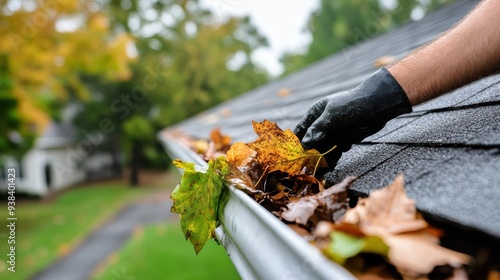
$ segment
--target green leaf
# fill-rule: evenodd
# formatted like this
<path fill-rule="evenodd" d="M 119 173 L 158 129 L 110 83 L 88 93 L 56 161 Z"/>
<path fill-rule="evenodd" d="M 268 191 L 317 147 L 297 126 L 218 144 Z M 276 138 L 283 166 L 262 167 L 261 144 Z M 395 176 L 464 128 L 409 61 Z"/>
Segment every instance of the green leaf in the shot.
<path fill-rule="evenodd" d="M 334 231 L 330 234 L 331 242 L 325 252 L 329 257 L 335 261 L 340 264 L 344 264 L 347 259 L 355 256 L 363 252 L 381 254 L 379 255 L 387 256 L 388 251 L 388 247 L 385 243 L 380 237 L 376 236 L 359 237 L 345 233 L 341 231 Z"/>
<path fill-rule="evenodd" d="M 171 212 L 180 214 L 182 230 L 186 238 L 192 243 L 197 254 L 203 247 L 209 238 L 214 235 L 214 229 L 216 228 L 219 199 L 226 183 L 224 176 L 229 173 L 228 163 L 226 157 L 222 156 L 208 162 L 208 169 L 204 170 L 204 168 L 191 163 L 175 160 L 173 163 L 179 168 L 185 169 L 179 185 L 172 191 L 171 198 L 174 204 L 171 208 Z"/>

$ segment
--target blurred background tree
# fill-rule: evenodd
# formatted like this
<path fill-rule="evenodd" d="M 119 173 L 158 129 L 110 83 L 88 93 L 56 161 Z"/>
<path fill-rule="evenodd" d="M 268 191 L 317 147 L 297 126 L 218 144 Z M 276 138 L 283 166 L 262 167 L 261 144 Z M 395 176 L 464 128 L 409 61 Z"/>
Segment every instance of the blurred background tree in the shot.
<path fill-rule="evenodd" d="M 228 18 L 222 21 L 216 21 L 211 12 L 200 7 L 196 0 L 174 1 L 142 1 L 112 0 L 100 6 L 108 15 L 112 32 L 124 32 L 133 38 L 134 43 L 133 50 L 137 59 L 130 63 L 133 79 L 112 83 L 91 79 L 87 80 L 92 90 L 93 102 L 85 102 L 74 121 L 81 128 L 90 129 L 97 126 L 101 118 L 111 118 L 118 128 L 108 136 L 109 147 L 123 147 L 131 168 L 130 183 L 135 186 L 138 182 L 138 167 L 164 168 L 168 164 L 161 147 L 155 140 L 154 132 L 266 82 L 269 78 L 267 72 L 255 65 L 250 58 L 252 51 L 267 44 L 266 39 L 259 34 L 248 18 Z M 119 161 L 119 150 L 113 149 L 113 160 Z"/>
<path fill-rule="evenodd" d="M 32 138 L 43 133 L 49 122 L 60 113 L 60 108 L 73 99 L 86 100 L 91 96 L 81 77 L 82 74 L 99 76 L 103 79 L 112 80 L 126 79 L 130 77 L 128 66 L 130 59 L 126 52 L 126 45 L 131 42 L 130 37 L 125 33 L 110 34 L 109 22 L 105 14 L 98 10 L 94 9 L 90 1 L 57 0 L 59 1 L 0 1 L 0 8 L 0 67 L 0 96 L 2 108 L 2 121 L 7 120 L 0 130 L 0 154 L 23 152 L 28 149 Z"/>
<path fill-rule="evenodd" d="M 15 156 L 18 156 L 27 150 L 31 146 L 33 139 L 33 134 L 25 123 L 22 122 L 18 106 L 18 101 L 15 97 L 12 92 L 13 85 L 10 74 L 6 55 L 1 55 L 0 60 L 0 118 L 3 122 L 0 122 L 0 154 L 7 154 Z"/>
<path fill-rule="evenodd" d="M 285 68 L 284 75 L 297 70 L 311 63 L 326 57 L 334 53 L 347 47 L 363 41 L 400 25 L 412 19 L 419 19 L 427 12 L 435 9 L 454 0 L 396 0 L 392 1 L 372 0 L 321 0 L 319 9 L 311 15 L 307 29 L 313 38 L 305 53 L 298 53 L 292 52 L 286 53 L 282 56 L 281 61 Z"/>

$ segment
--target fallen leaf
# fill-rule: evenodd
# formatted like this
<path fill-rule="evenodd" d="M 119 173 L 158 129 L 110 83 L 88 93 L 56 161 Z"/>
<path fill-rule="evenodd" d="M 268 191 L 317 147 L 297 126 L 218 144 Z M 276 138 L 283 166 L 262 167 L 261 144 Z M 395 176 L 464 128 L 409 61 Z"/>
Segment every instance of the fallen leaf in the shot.
<path fill-rule="evenodd" d="M 319 207 L 319 202 L 317 198 L 309 197 L 304 197 L 298 201 L 287 204 L 287 209 L 281 213 L 281 217 L 285 220 L 290 222 L 294 222 L 298 224 L 306 225 L 310 218 L 314 213 L 317 207 Z"/>
<path fill-rule="evenodd" d="M 289 95 L 290 95 L 291 91 L 291 89 L 289 88 L 281 88 L 280 90 L 279 88 L 278 95 L 280 97 L 285 97 Z"/>
<path fill-rule="evenodd" d="M 390 261 L 402 275 L 412 278 L 430 273 L 436 266 L 445 265 L 449 265 L 452 267 L 459 267 L 469 262 L 469 256 L 442 247 L 438 244 L 439 240 L 434 236 L 424 231 L 416 231 L 387 236 L 383 238 L 386 243 L 390 248 L 388 256 Z"/>
<path fill-rule="evenodd" d="M 299 235 L 304 238 L 309 239 L 312 237 L 310 232 L 308 231 L 304 228 L 296 224 L 288 224 L 289 227 L 293 230 Z"/>
<path fill-rule="evenodd" d="M 221 115 L 225 118 L 227 118 L 231 116 L 232 114 L 232 113 L 231 109 L 227 108 L 225 108 L 221 111 Z"/>
<path fill-rule="evenodd" d="M 135 227 L 134 228 L 132 234 L 133 239 L 138 240 L 142 240 L 144 236 L 144 228 L 137 226 Z"/>
<path fill-rule="evenodd" d="M 313 149 L 309 150 L 304 150 L 298 138 L 292 131 L 288 129 L 284 131 L 279 128 L 276 123 L 265 120 L 262 122 L 252 122 L 255 133 L 259 136 L 257 140 L 247 145 L 257 152 L 256 157 L 260 164 L 264 167 L 268 166 L 268 172 L 279 171 L 283 171 L 293 175 L 300 174 L 305 166 L 311 172 L 315 171 L 316 166 L 321 167 L 328 167 L 326 161 L 318 151 Z"/>
<path fill-rule="evenodd" d="M 196 254 L 201 250 L 209 238 L 213 236 L 213 232 L 216 227 L 219 198 L 226 183 L 224 176 L 230 173 L 227 160 L 223 155 L 208 162 L 208 167 L 205 171 L 202 167 L 197 166 L 193 163 L 188 163 L 178 160 L 172 162 L 179 168 L 185 169 L 179 184 L 174 190 L 171 195 L 173 202 L 171 212 L 180 214 L 182 230 L 185 236 L 193 244 Z"/>
<path fill-rule="evenodd" d="M 204 155 L 207 151 L 209 147 L 209 142 L 208 142 L 205 140 L 194 140 L 194 141 L 192 144 L 192 149 L 197 153 L 201 155 Z"/>
<path fill-rule="evenodd" d="M 260 189 L 260 183 L 258 187 L 256 185 L 263 175 L 263 171 L 260 165 L 256 159 L 256 152 L 250 148 L 245 144 L 241 142 L 237 142 L 231 146 L 227 153 L 227 158 L 230 166 L 238 169 L 238 171 L 232 169 L 230 176 L 225 178 L 231 182 L 235 184 L 239 185 L 245 189 L 251 190 Z M 240 184 L 241 178 L 245 181 L 243 185 Z"/>
<path fill-rule="evenodd" d="M 342 222 L 359 226 L 360 230 L 367 236 L 380 236 L 390 248 L 388 256 L 390 261 L 402 275 L 410 278 L 429 274 L 436 266 L 447 265 L 458 267 L 469 262 L 469 256 L 439 246 L 439 239 L 427 230 L 428 225 L 416 211 L 415 202 L 407 197 L 404 187 L 404 179 L 401 174 L 389 186 L 373 191 L 368 198 L 359 200 L 357 206 L 347 211 Z"/>
<path fill-rule="evenodd" d="M 210 140 L 214 143 L 216 151 L 227 151 L 231 143 L 231 137 L 226 135 L 224 135 L 221 133 L 219 128 L 216 128 L 211 131 L 210 136 Z"/>
<path fill-rule="evenodd" d="M 329 246 L 323 251 L 326 255 L 335 261 L 340 264 L 344 264 L 347 259 L 355 256 L 363 252 L 369 253 L 373 253 L 383 255 L 387 255 L 388 250 L 387 246 L 381 238 L 377 236 L 373 236 L 359 237 L 351 235 L 341 231 L 333 231 L 330 235 L 331 241 Z"/>
<path fill-rule="evenodd" d="M 398 60 L 397 57 L 390 55 L 386 55 L 380 57 L 375 60 L 374 65 L 376 68 L 380 68 L 386 66 L 395 62 Z"/>
<path fill-rule="evenodd" d="M 66 256 L 70 254 L 73 250 L 73 248 L 71 244 L 67 243 L 63 243 L 58 246 L 57 251 L 58 256 Z"/>
<path fill-rule="evenodd" d="M 231 138 L 228 136 L 221 133 L 219 128 L 216 128 L 211 131 L 210 136 L 210 140 L 212 140 L 208 143 L 208 147 L 205 150 L 203 159 L 207 161 L 216 158 L 222 155 L 225 155 L 230 146 Z"/>
<path fill-rule="evenodd" d="M 254 183 L 253 183 L 251 178 L 247 174 L 242 172 L 241 170 L 234 166 L 230 164 L 229 167 L 229 172 L 225 177 L 226 180 L 234 185 L 240 189 L 253 191 L 254 189 Z"/>
<path fill-rule="evenodd" d="M 414 201 L 408 198 L 404 189 L 404 178 L 401 174 L 388 186 L 371 192 L 368 198 L 359 200 L 358 205 L 346 212 L 342 221 L 353 224 L 358 224 L 363 231 L 368 235 L 379 235 L 384 236 L 388 234 L 394 234 L 423 229 L 427 227 L 427 223 L 422 218 L 418 217 Z"/>
<path fill-rule="evenodd" d="M 246 166 L 248 162 L 256 157 L 257 152 L 244 143 L 240 142 L 235 142 L 230 148 L 227 152 L 227 159 L 230 164 L 234 166 L 239 167 Z"/>
<path fill-rule="evenodd" d="M 281 216 L 284 220 L 295 223 L 305 225 L 311 220 L 315 225 L 319 220 L 334 221 L 338 221 L 344 214 L 348 207 L 348 200 L 347 191 L 356 177 L 348 177 L 342 181 L 342 182 L 314 195 L 304 197 L 295 202 L 291 202 L 286 205 L 287 209 L 282 212 Z"/>

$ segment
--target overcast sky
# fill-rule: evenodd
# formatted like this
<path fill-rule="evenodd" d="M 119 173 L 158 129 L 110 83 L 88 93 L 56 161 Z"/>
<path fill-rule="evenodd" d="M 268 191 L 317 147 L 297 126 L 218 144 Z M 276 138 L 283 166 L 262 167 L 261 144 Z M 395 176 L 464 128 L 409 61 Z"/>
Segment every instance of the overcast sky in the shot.
<path fill-rule="evenodd" d="M 249 15 L 253 23 L 268 40 L 269 44 L 269 48 L 262 48 L 256 51 L 253 58 L 256 62 L 264 66 L 271 74 L 276 75 L 280 74 L 283 70 L 279 60 L 280 56 L 286 51 L 293 51 L 302 50 L 310 41 L 310 36 L 304 31 L 310 15 L 319 6 L 319 0 L 201 0 L 203 5 L 209 7 L 218 16 L 222 17 L 230 15 L 238 16 Z"/>

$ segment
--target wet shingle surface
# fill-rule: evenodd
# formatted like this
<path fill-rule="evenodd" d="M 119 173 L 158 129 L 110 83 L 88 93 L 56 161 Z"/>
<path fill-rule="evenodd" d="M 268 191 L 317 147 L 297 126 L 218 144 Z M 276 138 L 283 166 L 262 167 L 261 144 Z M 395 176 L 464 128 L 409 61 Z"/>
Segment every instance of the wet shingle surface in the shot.
<path fill-rule="evenodd" d="M 475 145 L 482 145 L 488 143 L 488 145 L 500 145 L 499 137 L 495 137 L 495 133 L 500 127 L 500 105 L 482 106 L 474 108 L 436 112 L 432 112 L 422 116 L 382 137 L 376 139 L 375 142 L 386 143 L 408 143 L 431 144 Z"/>
<path fill-rule="evenodd" d="M 418 119 L 418 116 L 412 116 L 410 117 L 402 117 L 396 118 L 390 121 L 378 132 L 366 138 L 363 142 L 375 142 L 379 139 L 385 136 L 394 132 L 399 129 L 408 125 L 409 123 L 414 121 Z"/>
<path fill-rule="evenodd" d="M 400 172 L 404 172 L 409 195 L 416 200 L 419 209 L 455 224 L 473 228 L 500 240 L 500 113 L 500 75 L 494 75 L 480 80 L 423 104 L 414 107 L 414 112 L 399 117 L 389 122 L 384 129 L 357 145 L 343 155 L 336 168 L 327 176 L 334 181 L 349 175 L 359 176 L 353 187 L 357 193 L 367 195 L 371 190 L 385 186 Z M 289 76 L 256 89 L 183 122 L 174 127 L 194 136 L 206 138 L 213 127 L 220 127 L 223 132 L 231 135 L 234 141 L 248 141 L 255 138 L 250 122 L 266 119 L 277 121 L 282 128 L 293 128 L 311 105 L 320 98 L 339 91 L 347 90 L 354 87 L 376 70 L 373 62 L 382 55 L 392 55 L 401 57 L 423 44 L 431 40 L 463 18 L 479 1 L 461 0 L 429 14 L 420 21 L 410 23 L 333 55 Z M 283 89 L 289 90 L 289 94 L 284 96 L 277 93 Z M 230 116 L 224 115 L 223 110 L 234 112 Z"/>
<path fill-rule="evenodd" d="M 327 181 L 332 184 L 340 182 L 344 178 L 348 176 L 354 176 L 359 177 L 371 172 L 373 168 L 393 157 L 405 148 L 404 146 L 383 144 L 379 144 L 375 145 L 354 145 L 349 151 L 345 153 L 339 161 L 335 169 L 327 175 Z"/>

